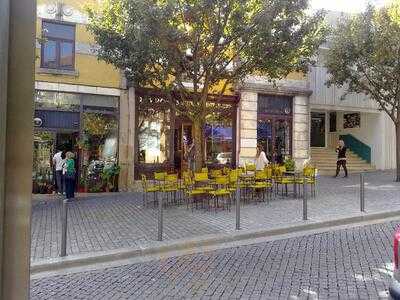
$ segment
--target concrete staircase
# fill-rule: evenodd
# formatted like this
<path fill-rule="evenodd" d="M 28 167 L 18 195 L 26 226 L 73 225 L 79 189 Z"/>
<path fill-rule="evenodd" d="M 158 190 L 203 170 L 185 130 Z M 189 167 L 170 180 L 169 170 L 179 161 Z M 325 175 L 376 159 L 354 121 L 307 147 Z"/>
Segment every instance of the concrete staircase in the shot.
<path fill-rule="evenodd" d="M 316 166 L 318 170 L 318 174 L 323 175 L 335 175 L 336 168 L 337 154 L 334 149 L 324 148 L 311 148 L 311 162 Z M 349 173 L 357 173 L 365 171 L 373 171 L 374 169 L 371 165 L 349 150 L 347 150 L 347 166 Z M 340 172 L 343 174 L 343 171 Z"/>

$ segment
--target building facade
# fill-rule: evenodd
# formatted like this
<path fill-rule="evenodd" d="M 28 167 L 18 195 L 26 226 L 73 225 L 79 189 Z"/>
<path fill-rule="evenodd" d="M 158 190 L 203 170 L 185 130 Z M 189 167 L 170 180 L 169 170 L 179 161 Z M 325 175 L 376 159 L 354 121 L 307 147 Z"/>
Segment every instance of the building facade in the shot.
<path fill-rule="evenodd" d="M 301 168 L 307 163 L 311 163 L 317 166 L 320 170 L 334 172 L 336 162 L 334 149 L 337 145 L 339 139 L 343 139 L 354 155 L 349 158 L 350 171 L 361 171 L 375 169 L 383 170 L 396 168 L 395 126 L 386 113 L 379 110 L 376 102 L 362 94 L 355 94 L 345 95 L 345 89 L 334 86 L 327 87 L 326 83 L 329 77 L 325 64 L 329 43 L 319 49 L 316 65 L 311 67 L 307 75 L 292 74 L 284 80 L 278 82 L 274 85 L 261 76 L 249 76 L 244 85 L 240 89 L 240 99 L 238 117 L 238 160 L 241 164 L 254 160 L 257 144 L 262 144 L 270 160 L 280 162 L 288 157 L 292 157 L 296 162 L 296 167 Z M 344 14 L 330 11 L 327 15 L 327 22 L 334 26 Z"/>
<path fill-rule="evenodd" d="M 120 71 L 98 60 L 93 38 L 86 29 L 87 19 L 81 1 L 75 0 L 56 1 L 52 0 L 39 0 L 37 7 L 36 77 L 33 191 L 37 193 L 48 193 L 54 191 L 54 185 L 51 158 L 57 150 L 66 149 L 76 153 L 80 191 L 98 192 L 110 189 L 123 191 L 135 188 L 135 181 L 143 174 L 152 175 L 155 170 L 181 170 L 187 166 L 186 151 L 193 140 L 192 123 L 168 106 L 157 91 L 130 87 L 126 84 Z M 334 86 L 328 88 L 325 83 L 329 77 L 323 63 L 327 48 L 321 47 L 317 65 L 312 67 L 307 74 L 293 73 L 283 80 L 273 83 L 262 76 L 250 76 L 231 93 L 219 99 L 219 109 L 208 119 L 204 133 L 205 162 L 208 166 L 239 165 L 254 161 L 257 145 L 262 145 L 270 161 L 280 163 L 292 157 L 300 170 L 306 163 L 312 163 L 321 169 L 334 170 L 333 156 L 338 141 L 341 137 L 360 160 L 354 163 L 354 171 L 368 169 L 390 169 L 395 167 L 394 126 L 386 115 L 377 109 L 375 102 L 362 95 L 349 95 L 343 99 L 344 90 Z M 120 171 L 110 186 L 102 180 L 101 171 L 113 165 L 120 167 Z M 341 16 L 329 13 L 328 19 L 332 24 Z M 216 100 L 211 94 L 208 105 L 214 105 Z"/>
<path fill-rule="evenodd" d="M 83 7 L 87 2 L 72 0 L 57 1 L 49 0 L 38 0 L 37 5 L 37 30 L 35 80 L 35 112 L 34 119 L 35 133 L 34 140 L 33 193 L 51 193 L 54 189 L 54 182 L 51 158 L 57 150 L 73 151 L 76 155 L 76 164 L 78 168 L 78 190 L 83 191 L 98 192 L 110 189 L 117 189 L 118 175 L 113 178 L 111 184 L 106 184 L 102 178 L 102 169 L 120 165 L 122 178 L 128 174 L 127 160 L 129 151 L 134 149 L 128 149 L 129 106 L 126 102 L 128 97 L 120 71 L 96 58 L 96 47 L 93 38 L 86 28 L 88 20 Z M 122 188 L 127 184 L 123 179 L 120 184 Z"/>

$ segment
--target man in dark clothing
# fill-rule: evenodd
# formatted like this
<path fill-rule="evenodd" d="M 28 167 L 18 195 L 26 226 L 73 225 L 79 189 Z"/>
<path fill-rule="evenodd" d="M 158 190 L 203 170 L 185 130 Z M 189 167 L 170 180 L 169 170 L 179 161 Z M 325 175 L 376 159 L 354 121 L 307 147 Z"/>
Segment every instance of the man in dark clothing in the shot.
<path fill-rule="evenodd" d="M 343 177 L 348 177 L 348 172 L 346 164 L 346 154 L 347 148 L 345 145 L 343 140 L 339 140 L 339 145 L 336 149 L 337 154 L 338 152 L 337 166 L 335 178 L 336 177 L 339 175 L 341 165 L 343 167 L 345 174 L 346 175 Z"/>

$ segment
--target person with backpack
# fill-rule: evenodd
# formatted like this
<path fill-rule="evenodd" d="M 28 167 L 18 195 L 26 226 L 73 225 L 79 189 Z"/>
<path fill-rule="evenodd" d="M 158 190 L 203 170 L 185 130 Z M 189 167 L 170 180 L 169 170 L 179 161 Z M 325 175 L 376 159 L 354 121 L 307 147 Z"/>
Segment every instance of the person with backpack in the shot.
<path fill-rule="evenodd" d="M 69 152 L 66 153 L 66 158 L 64 166 L 64 173 L 66 194 L 66 198 L 68 199 L 72 199 L 74 198 L 75 186 L 75 180 L 76 174 L 74 157 L 74 153 L 73 153 L 69 151 Z"/>

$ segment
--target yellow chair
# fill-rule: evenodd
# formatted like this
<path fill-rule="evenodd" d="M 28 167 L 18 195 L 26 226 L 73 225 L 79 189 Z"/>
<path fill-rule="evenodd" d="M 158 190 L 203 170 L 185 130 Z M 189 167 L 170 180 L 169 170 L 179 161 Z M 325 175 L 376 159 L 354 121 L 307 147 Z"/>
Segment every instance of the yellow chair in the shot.
<path fill-rule="evenodd" d="M 161 186 L 160 191 L 166 193 L 167 197 L 166 198 L 168 204 L 168 195 L 171 195 L 171 203 L 172 201 L 172 195 L 173 197 L 173 202 L 177 204 L 177 200 L 176 195 L 179 189 L 178 178 L 178 174 L 167 174 L 164 179 L 164 184 Z"/>
<path fill-rule="evenodd" d="M 283 189 L 285 186 L 286 195 L 287 197 L 288 193 L 288 185 L 295 185 L 294 178 L 289 176 L 284 176 L 284 174 L 286 171 L 286 167 L 284 166 L 280 166 L 275 169 L 275 180 L 274 178 L 275 186 L 275 193 L 278 194 L 279 192 L 279 187 L 282 186 L 282 197 L 283 195 Z"/>
<path fill-rule="evenodd" d="M 159 184 L 160 188 L 164 183 L 165 179 L 167 175 L 167 173 L 165 172 L 154 172 L 154 179 L 156 182 L 158 186 Z"/>
<path fill-rule="evenodd" d="M 265 195 L 267 195 L 267 200 L 269 204 L 270 196 L 271 193 L 272 195 L 272 184 L 268 179 L 267 173 L 266 169 L 261 171 L 256 171 L 255 176 L 255 182 L 249 186 L 253 191 L 253 199 L 255 194 L 262 193 L 262 201 L 265 201 Z"/>
<path fill-rule="evenodd" d="M 218 209 L 219 203 L 219 199 L 225 199 L 224 204 L 224 209 L 226 205 L 229 211 L 231 210 L 231 193 L 232 193 L 229 189 L 229 176 L 221 176 L 216 178 L 216 183 L 218 186 L 216 190 L 212 191 L 209 192 L 209 193 L 214 201 L 214 205 L 215 211 Z"/>
<path fill-rule="evenodd" d="M 141 179 L 143 194 L 143 203 L 144 207 L 147 207 L 148 201 L 147 195 L 150 193 L 152 193 L 154 198 L 154 205 L 156 204 L 157 200 L 157 192 L 161 191 L 159 186 L 151 185 L 149 185 L 147 179 L 145 175 L 141 175 Z"/>
<path fill-rule="evenodd" d="M 236 192 L 238 185 L 239 181 L 239 177 L 240 171 L 239 169 L 235 169 L 230 171 L 228 177 L 229 175 L 229 190 L 232 192 Z"/>
<path fill-rule="evenodd" d="M 229 175 L 229 174 L 231 170 L 229 167 L 223 167 L 222 173 L 224 174 L 222 175 Z"/>
<path fill-rule="evenodd" d="M 208 173 L 208 168 L 207 167 L 203 167 L 201 170 L 202 173 Z"/>
<path fill-rule="evenodd" d="M 223 174 L 222 170 L 218 169 L 213 169 L 215 170 L 211 170 L 210 175 L 210 177 L 214 179 L 223 175 Z"/>
<path fill-rule="evenodd" d="M 273 168 L 268 166 L 266 168 L 265 166 L 264 172 L 265 170 L 266 179 L 271 182 L 272 182 L 273 172 Z"/>
<path fill-rule="evenodd" d="M 316 179 L 317 169 L 313 167 L 306 167 L 303 171 L 304 180 L 304 184 L 306 184 L 310 185 L 311 191 L 311 195 L 314 197 L 316 197 Z"/>
<path fill-rule="evenodd" d="M 245 166 L 246 173 L 253 172 L 257 171 L 256 170 L 256 165 L 252 163 L 246 163 Z"/>
<path fill-rule="evenodd" d="M 198 203 L 203 201 L 207 196 L 207 191 L 204 190 L 200 188 L 194 188 L 194 184 L 191 177 L 186 175 L 183 179 L 185 190 L 187 208 L 188 210 L 190 204 L 191 206 L 192 212 L 195 204 L 197 208 Z"/>
<path fill-rule="evenodd" d="M 194 175 L 195 187 L 199 189 L 203 189 L 205 191 L 210 191 L 214 189 L 211 185 L 210 187 L 210 181 L 208 177 L 208 173 L 195 173 Z"/>

